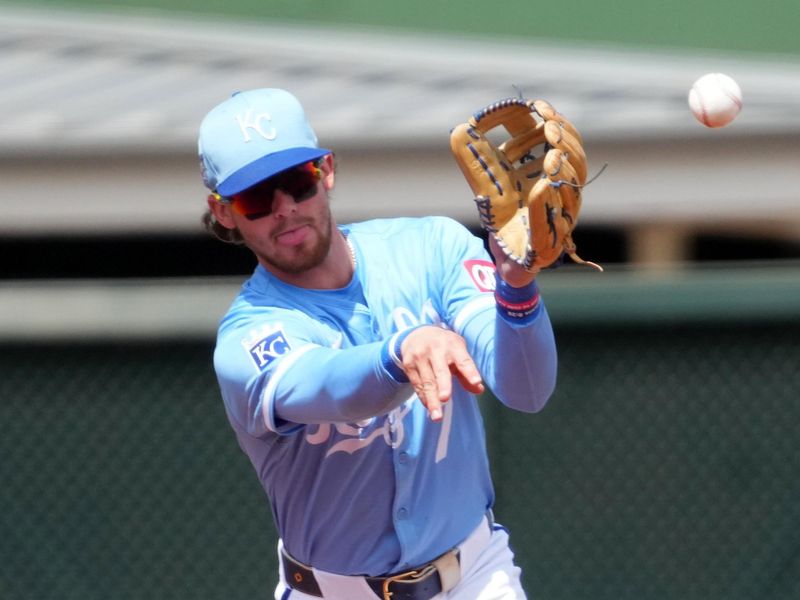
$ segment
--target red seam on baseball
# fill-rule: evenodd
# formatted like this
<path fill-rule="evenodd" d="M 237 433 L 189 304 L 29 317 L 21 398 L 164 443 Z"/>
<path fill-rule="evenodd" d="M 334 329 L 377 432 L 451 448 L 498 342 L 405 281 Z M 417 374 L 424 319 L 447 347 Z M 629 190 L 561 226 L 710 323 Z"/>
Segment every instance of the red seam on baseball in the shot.
<path fill-rule="evenodd" d="M 722 85 L 721 86 L 725 92 L 725 95 L 737 106 L 740 111 L 742 107 L 742 101 L 735 95 L 731 93 L 729 89 L 728 90 L 726 86 Z M 717 75 L 717 79 L 719 80 L 723 79 L 718 76 Z"/>
<path fill-rule="evenodd" d="M 726 90 L 726 94 L 731 101 L 741 110 L 742 106 L 742 100 L 740 99 L 735 95 L 731 93 Z"/>
<path fill-rule="evenodd" d="M 703 99 L 702 95 L 698 87 L 695 87 L 695 91 L 697 95 L 699 103 L 701 109 L 702 119 L 703 124 L 708 127 L 713 127 L 709 121 L 708 115 L 706 109 L 705 103 Z"/>

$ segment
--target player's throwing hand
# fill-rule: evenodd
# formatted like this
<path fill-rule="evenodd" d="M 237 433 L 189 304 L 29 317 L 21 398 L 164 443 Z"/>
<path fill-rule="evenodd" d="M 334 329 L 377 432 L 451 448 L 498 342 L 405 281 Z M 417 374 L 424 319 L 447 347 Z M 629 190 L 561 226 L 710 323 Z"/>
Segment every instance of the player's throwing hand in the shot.
<path fill-rule="evenodd" d="M 465 390 L 472 393 L 482 393 L 484 389 L 481 376 L 472 358 L 467 351 L 465 340 L 459 335 L 451 331 L 433 326 L 422 326 L 414 330 L 406 337 L 401 346 L 402 363 L 403 369 L 420 400 L 427 409 L 432 420 L 437 421 L 443 417 L 442 404 L 448 401 L 452 394 L 452 377 L 456 377 Z"/>

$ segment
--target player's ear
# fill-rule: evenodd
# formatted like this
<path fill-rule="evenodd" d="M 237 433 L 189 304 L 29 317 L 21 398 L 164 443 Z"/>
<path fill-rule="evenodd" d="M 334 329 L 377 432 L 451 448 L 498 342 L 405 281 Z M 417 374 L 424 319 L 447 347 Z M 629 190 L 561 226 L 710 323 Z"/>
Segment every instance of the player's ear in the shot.
<path fill-rule="evenodd" d="M 329 191 L 333 189 L 335 181 L 335 166 L 333 154 L 328 154 L 322 158 L 320 168 L 322 172 L 322 176 L 321 180 L 326 191 Z"/>
<path fill-rule="evenodd" d="M 213 193 L 208 196 L 207 201 L 209 209 L 217 222 L 224 227 L 230 229 L 235 229 L 236 225 L 231 215 L 231 208 L 229 204 L 221 203 L 218 194 Z"/>

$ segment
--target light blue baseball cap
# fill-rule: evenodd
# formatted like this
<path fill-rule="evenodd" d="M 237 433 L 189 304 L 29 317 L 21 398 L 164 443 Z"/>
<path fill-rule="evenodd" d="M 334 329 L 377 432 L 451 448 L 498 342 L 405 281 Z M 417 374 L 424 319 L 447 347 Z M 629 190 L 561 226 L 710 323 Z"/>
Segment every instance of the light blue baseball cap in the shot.
<path fill-rule="evenodd" d="M 237 92 L 209 112 L 200 125 L 198 148 L 204 185 L 222 196 L 234 195 L 277 173 L 303 163 L 323 157 L 332 151 L 318 147 L 317 137 L 307 119 L 303 108 L 297 98 L 285 90 L 269 88 Z"/>

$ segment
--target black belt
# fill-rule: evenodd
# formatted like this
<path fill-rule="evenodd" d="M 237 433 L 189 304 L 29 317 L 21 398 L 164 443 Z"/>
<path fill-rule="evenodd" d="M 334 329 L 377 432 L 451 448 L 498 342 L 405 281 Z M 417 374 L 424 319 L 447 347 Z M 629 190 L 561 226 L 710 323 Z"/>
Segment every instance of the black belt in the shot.
<path fill-rule="evenodd" d="M 442 592 L 443 587 L 438 568 L 434 563 L 438 560 L 417 569 L 403 573 L 381 577 L 362 577 L 375 593 L 377 598 L 385 600 L 428 600 Z M 323 598 L 322 593 L 311 568 L 299 563 L 283 550 L 281 554 L 286 583 L 293 589 L 308 595 Z M 445 557 L 452 553 L 452 559 L 459 561 L 459 550 L 451 550 Z"/>

